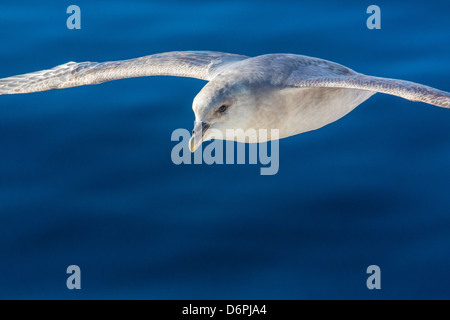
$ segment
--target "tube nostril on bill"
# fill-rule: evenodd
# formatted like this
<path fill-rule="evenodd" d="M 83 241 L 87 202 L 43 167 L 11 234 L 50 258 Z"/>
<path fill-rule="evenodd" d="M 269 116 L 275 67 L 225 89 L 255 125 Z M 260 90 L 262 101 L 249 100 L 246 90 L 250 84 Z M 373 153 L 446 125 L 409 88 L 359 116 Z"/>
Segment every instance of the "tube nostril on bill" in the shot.
<path fill-rule="evenodd" d="M 202 122 L 202 134 L 203 134 L 207 131 L 210 126 L 208 123 Z"/>

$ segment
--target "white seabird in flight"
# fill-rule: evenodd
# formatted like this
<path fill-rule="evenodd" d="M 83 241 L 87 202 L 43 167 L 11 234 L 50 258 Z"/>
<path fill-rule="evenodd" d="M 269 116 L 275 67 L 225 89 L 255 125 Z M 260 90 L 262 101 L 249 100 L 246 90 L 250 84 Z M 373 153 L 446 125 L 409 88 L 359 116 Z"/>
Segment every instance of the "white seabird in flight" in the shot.
<path fill-rule="evenodd" d="M 256 134 L 262 129 L 279 129 L 279 139 L 319 128 L 339 119 L 377 92 L 398 96 L 413 101 L 418 101 L 445 108 L 450 108 L 450 93 L 412 82 L 364 75 L 339 64 L 317 58 L 292 54 L 270 54 L 251 57 L 240 55 L 207 51 L 179 51 L 150 55 L 134 59 L 99 63 L 95 62 L 71 62 L 46 70 L 0 79 L 0 94 L 19 94 L 95 84 L 118 79 L 159 75 L 198 78 L 208 82 L 193 100 L 193 109 L 195 116 L 195 125 L 189 147 L 194 152 L 202 142 L 211 139 L 213 129 L 218 130 L 226 138 L 226 129 L 241 129 L 242 134 L 249 129 L 255 129 Z M 236 141 L 247 142 L 245 134 L 233 136 Z M 270 139 L 269 135 L 256 141 L 262 142 Z"/>

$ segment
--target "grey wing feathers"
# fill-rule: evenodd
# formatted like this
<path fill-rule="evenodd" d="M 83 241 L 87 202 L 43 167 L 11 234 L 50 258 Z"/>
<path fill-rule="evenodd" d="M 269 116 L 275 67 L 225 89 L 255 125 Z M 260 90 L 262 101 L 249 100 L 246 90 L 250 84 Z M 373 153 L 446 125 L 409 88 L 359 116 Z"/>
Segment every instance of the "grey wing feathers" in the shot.
<path fill-rule="evenodd" d="M 95 62 L 84 62 L 80 63 L 72 62 L 57 66 L 51 69 L 0 79 L 0 94 L 19 94 L 86 85 L 103 83 L 107 81 L 137 77 L 161 75 L 196 78 L 204 80 L 211 80 L 220 68 L 228 64 L 246 59 L 246 56 L 225 53 L 206 51 L 182 51 L 157 54 L 126 60 L 99 63 Z"/>
<path fill-rule="evenodd" d="M 292 87 L 319 87 L 342 88 L 351 88 L 378 92 L 398 96 L 413 101 L 421 102 L 445 108 L 450 108 L 450 93 L 423 85 L 407 81 L 369 76 L 361 74 L 356 73 L 348 76 L 316 77 L 312 77 L 304 79 L 300 79 L 295 77 L 290 79 Z"/>

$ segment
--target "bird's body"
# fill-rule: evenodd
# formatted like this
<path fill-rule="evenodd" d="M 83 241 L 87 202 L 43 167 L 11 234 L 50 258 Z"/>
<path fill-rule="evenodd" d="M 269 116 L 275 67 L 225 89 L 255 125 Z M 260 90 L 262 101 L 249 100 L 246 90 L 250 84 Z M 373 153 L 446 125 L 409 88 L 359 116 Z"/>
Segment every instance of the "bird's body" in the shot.
<path fill-rule="evenodd" d="M 129 60 L 99 63 L 93 62 L 76 63 L 72 62 L 50 69 L 8 78 L 0 79 L 0 94 L 10 94 L 25 93 L 100 83 L 107 81 L 133 77 L 163 75 L 198 78 L 209 81 L 194 99 L 193 108 L 196 118 L 196 124 L 190 147 L 193 152 L 202 142 L 211 138 L 214 129 L 224 133 L 228 129 L 279 129 L 279 139 L 319 128 L 339 119 L 377 92 L 399 96 L 409 100 L 422 102 L 450 109 L 450 93 L 407 81 L 367 76 L 356 72 L 339 64 L 321 59 L 291 54 L 269 54 L 251 58 L 244 56 L 217 52 L 201 51 L 186 51 L 157 54 Z M 243 142 L 247 142 L 245 134 L 231 139 Z M 265 141 L 262 137 L 259 142 Z"/>
<path fill-rule="evenodd" d="M 240 117 L 251 120 L 244 124 L 237 124 L 229 129 L 250 128 L 275 128 L 279 130 L 279 137 L 283 138 L 320 128 L 341 118 L 376 92 L 356 89 L 330 88 L 313 87 L 309 88 L 299 88 L 285 85 L 294 71 L 301 69 L 304 76 L 330 76 L 356 74 L 354 71 L 334 63 L 328 62 L 325 68 L 320 65 L 321 60 L 310 58 L 311 65 L 303 63 L 306 57 L 297 55 L 279 54 L 272 54 L 255 57 L 232 64 L 226 70 L 222 70 L 205 88 L 207 93 L 200 92 L 199 96 L 212 95 L 225 89 L 237 93 L 243 87 L 247 96 L 252 98 L 244 110 L 253 111 L 246 117 Z M 219 105 L 219 101 L 208 101 L 213 104 Z M 263 142 L 265 138 L 259 137 L 258 142 Z"/>

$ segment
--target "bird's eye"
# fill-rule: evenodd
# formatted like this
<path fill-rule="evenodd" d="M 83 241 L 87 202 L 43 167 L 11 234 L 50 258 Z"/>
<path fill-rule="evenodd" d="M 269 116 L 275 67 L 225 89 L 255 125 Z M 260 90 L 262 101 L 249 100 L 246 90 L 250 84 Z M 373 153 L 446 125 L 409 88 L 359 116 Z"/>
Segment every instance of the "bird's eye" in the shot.
<path fill-rule="evenodd" d="M 219 107 L 218 111 L 219 113 L 223 113 L 227 110 L 228 106 L 229 105 L 223 105 Z"/>

